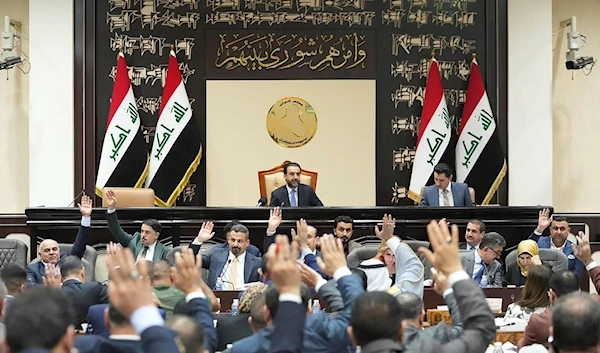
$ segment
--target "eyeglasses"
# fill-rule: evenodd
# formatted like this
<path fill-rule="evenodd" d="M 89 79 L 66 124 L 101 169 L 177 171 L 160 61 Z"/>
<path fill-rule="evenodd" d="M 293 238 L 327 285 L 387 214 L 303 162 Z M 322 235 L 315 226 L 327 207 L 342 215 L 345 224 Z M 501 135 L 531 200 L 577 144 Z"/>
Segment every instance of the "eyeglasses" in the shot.
<path fill-rule="evenodd" d="M 489 249 L 494 252 L 497 256 L 498 257 L 500 257 L 502 253 L 502 249 L 498 251 L 494 250 L 493 248 L 487 247 Z"/>

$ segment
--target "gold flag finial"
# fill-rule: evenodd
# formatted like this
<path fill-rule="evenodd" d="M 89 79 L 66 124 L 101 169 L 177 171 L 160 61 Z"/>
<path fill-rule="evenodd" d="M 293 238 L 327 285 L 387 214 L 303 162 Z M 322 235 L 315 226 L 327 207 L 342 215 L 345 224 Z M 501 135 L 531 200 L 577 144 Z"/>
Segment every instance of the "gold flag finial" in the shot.
<path fill-rule="evenodd" d="M 472 55 L 472 60 L 475 60 L 477 56 L 476 52 L 473 52 Z"/>
<path fill-rule="evenodd" d="M 432 60 L 435 59 L 435 51 L 432 51 L 431 54 L 431 58 Z"/>
<path fill-rule="evenodd" d="M 175 47 L 172 43 L 170 46 L 170 50 L 174 50 L 175 48 Z"/>

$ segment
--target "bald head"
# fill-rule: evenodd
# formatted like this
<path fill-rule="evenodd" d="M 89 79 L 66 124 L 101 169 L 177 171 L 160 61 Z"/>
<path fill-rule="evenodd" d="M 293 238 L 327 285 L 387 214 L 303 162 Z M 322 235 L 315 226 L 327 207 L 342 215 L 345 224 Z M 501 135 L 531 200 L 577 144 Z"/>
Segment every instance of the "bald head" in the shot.
<path fill-rule="evenodd" d="M 46 239 L 40 243 L 39 248 L 39 256 L 42 262 L 46 263 L 55 264 L 59 261 L 60 257 L 60 249 L 58 243 L 54 240 L 50 239 Z"/>
<path fill-rule="evenodd" d="M 596 351 L 600 340 L 600 304 L 596 298 L 588 293 L 578 291 L 560 297 L 557 303 L 552 307 L 553 345 L 556 351 L 564 352 L 575 351 L 579 352 L 590 351 Z"/>
<path fill-rule="evenodd" d="M 153 285 L 162 284 L 166 284 L 171 285 L 172 281 L 170 276 L 170 272 L 171 266 L 166 260 L 160 260 L 153 263 L 151 268 L 151 272 L 150 274 Z"/>
<path fill-rule="evenodd" d="M 187 316 L 180 315 L 176 315 L 167 321 L 167 327 L 176 332 L 187 353 L 200 353 L 204 352 L 204 332 L 201 326 L 193 319 Z"/>

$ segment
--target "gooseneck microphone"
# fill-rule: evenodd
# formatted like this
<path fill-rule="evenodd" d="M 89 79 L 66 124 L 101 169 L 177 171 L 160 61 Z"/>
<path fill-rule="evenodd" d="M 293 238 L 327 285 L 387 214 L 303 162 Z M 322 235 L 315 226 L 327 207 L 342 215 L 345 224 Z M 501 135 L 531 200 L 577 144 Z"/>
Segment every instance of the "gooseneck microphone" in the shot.
<path fill-rule="evenodd" d="M 264 206 L 267 202 L 267 199 L 265 197 L 261 197 L 258 201 L 258 202 L 256 206 L 256 207 L 260 207 Z"/>

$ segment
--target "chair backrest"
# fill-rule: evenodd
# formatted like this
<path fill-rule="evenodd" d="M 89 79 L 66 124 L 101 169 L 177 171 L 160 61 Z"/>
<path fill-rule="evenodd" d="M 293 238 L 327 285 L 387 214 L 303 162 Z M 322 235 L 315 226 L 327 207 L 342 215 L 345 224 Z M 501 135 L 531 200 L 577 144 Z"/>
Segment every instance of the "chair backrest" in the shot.
<path fill-rule="evenodd" d="M 108 190 L 114 191 L 118 203 L 118 207 L 155 207 L 155 194 L 153 189 L 145 188 L 138 188 L 116 187 L 108 187 L 103 189 L 103 194 Z M 107 207 L 107 200 L 103 197 L 102 207 Z"/>
<path fill-rule="evenodd" d="M 97 257 L 96 262 L 94 267 L 95 279 L 96 281 L 103 282 L 109 279 L 109 271 L 106 265 L 106 258 L 107 254 L 106 249 L 98 249 L 97 252 Z"/>
<path fill-rule="evenodd" d="M 259 186 L 261 199 L 263 197 L 267 198 L 267 206 L 270 202 L 270 198 L 272 191 L 286 184 L 283 173 L 284 166 L 290 161 L 285 161 L 281 164 L 268 170 L 258 171 Z M 300 183 L 310 185 L 316 192 L 318 172 L 301 169 Z"/>
<path fill-rule="evenodd" d="M 548 266 L 555 272 L 568 269 L 568 259 L 566 255 L 561 251 L 550 249 L 539 249 L 539 256 L 541 261 L 544 265 Z M 517 262 L 517 248 L 508 254 L 506 258 L 505 263 L 507 269 L 513 267 L 518 267 Z"/>
<path fill-rule="evenodd" d="M 376 256 L 379 245 L 366 245 L 360 248 L 356 248 L 349 253 L 347 257 L 347 261 L 348 267 L 353 268 L 357 267 L 361 262 L 372 258 Z"/>
<path fill-rule="evenodd" d="M 96 249 L 89 245 L 87 245 L 83 255 L 82 260 L 85 270 L 86 282 L 92 282 L 96 280 L 95 273 L 96 260 L 98 255 Z M 59 243 L 60 253 L 64 252 L 68 253 L 73 246 L 73 244 Z M 40 257 L 36 257 L 31 263 L 35 263 L 40 261 Z"/>
<path fill-rule="evenodd" d="M 179 252 L 188 247 L 187 245 L 181 245 L 183 246 L 178 246 L 171 249 L 167 254 L 165 260 L 173 267 L 175 263 L 175 254 Z M 209 251 L 216 243 L 204 242 L 201 248 L 201 253 L 205 253 Z M 202 268 L 201 275 L 206 284 L 208 280 L 208 269 Z"/>
<path fill-rule="evenodd" d="M 0 238 L 0 269 L 7 264 L 15 264 L 20 266 L 24 268 L 27 266 L 27 260 L 28 250 L 26 244 L 16 239 L 12 239 Z"/>
<path fill-rule="evenodd" d="M 31 238 L 29 234 L 23 233 L 11 233 L 7 235 L 5 239 L 14 239 L 18 240 L 22 242 L 26 245 L 27 249 L 27 265 L 31 260 L 30 250 L 31 244 Z"/>

